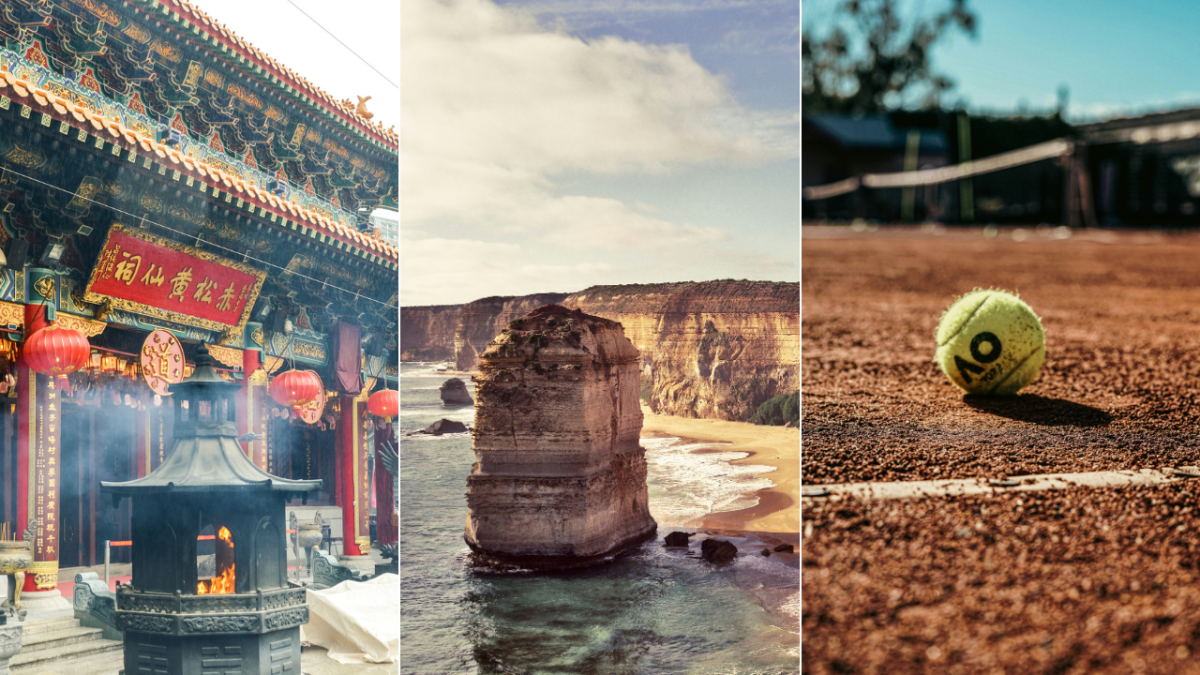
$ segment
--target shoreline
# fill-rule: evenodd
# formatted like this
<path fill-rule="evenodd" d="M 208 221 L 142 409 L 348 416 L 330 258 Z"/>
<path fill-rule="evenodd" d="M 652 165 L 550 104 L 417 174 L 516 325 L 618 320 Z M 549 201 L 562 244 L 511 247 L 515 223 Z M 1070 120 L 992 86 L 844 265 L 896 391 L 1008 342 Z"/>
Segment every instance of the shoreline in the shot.
<path fill-rule="evenodd" d="M 774 468 L 755 475 L 768 477 L 776 486 L 745 493 L 758 499 L 758 504 L 743 509 L 708 514 L 690 522 L 689 526 L 725 536 L 752 536 L 765 540 L 774 539 L 781 543 L 799 545 L 800 499 L 799 463 L 800 455 L 800 430 L 719 420 L 684 418 L 655 414 L 643 405 L 644 421 L 642 431 L 643 436 L 673 436 L 689 442 L 706 443 L 728 443 L 711 451 L 746 453 L 746 457 L 730 460 L 731 464 L 766 465 Z"/>

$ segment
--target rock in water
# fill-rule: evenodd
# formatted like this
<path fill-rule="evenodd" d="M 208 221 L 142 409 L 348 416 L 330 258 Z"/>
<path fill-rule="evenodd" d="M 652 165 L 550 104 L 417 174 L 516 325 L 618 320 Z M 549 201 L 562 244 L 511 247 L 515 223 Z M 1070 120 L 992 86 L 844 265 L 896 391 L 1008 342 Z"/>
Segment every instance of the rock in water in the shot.
<path fill-rule="evenodd" d="M 444 419 L 440 419 L 432 424 L 428 427 L 420 432 L 421 433 L 439 436 L 448 433 L 460 433 L 468 431 L 467 427 L 463 423 L 456 421 Z"/>
<path fill-rule="evenodd" d="M 664 539 L 664 545 L 668 547 L 682 547 L 686 548 L 689 544 L 689 538 L 696 533 L 674 532 L 670 532 Z"/>
<path fill-rule="evenodd" d="M 794 548 L 792 544 L 778 544 L 773 550 L 776 552 L 794 553 Z"/>
<path fill-rule="evenodd" d="M 473 405 L 474 402 L 467 390 L 466 384 L 460 378 L 451 378 L 441 385 L 439 391 L 443 404 L 448 405 Z"/>
<path fill-rule="evenodd" d="M 653 536 L 657 527 L 648 510 L 645 451 L 638 444 L 643 417 L 639 403 L 639 355 L 619 323 L 548 304 L 515 321 L 489 344 L 480 357 L 476 391 L 476 423 L 473 447 L 477 461 L 467 481 L 468 511 L 464 539 L 475 552 L 507 562 L 540 567 L 572 566 L 594 562 Z"/>
<path fill-rule="evenodd" d="M 732 560 L 735 556 L 738 550 L 735 545 L 726 540 L 706 539 L 701 544 L 701 554 L 703 558 L 709 562 L 716 563 L 723 563 Z"/>

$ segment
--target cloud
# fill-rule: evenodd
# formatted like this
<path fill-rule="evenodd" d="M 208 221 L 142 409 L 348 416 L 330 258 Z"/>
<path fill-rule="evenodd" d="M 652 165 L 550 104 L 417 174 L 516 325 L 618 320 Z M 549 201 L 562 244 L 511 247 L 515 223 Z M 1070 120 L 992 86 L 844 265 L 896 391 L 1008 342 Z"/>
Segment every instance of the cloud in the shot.
<path fill-rule="evenodd" d="M 678 222 L 659 212 L 605 196 L 589 195 L 578 179 L 570 192 L 559 187 L 564 180 L 593 175 L 654 174 L 713 164 L 746 165 L 795 155 L 799 113 L 748 111 L 738 104 L 724 80 L 698 64 L 685 46 L 643 44 L 614 37 L 585 40 L 541 24 L 534 12 L 499 7 L 484 0 L 406 0 L 402 5 L 401 214 L 406 235 L 402 247 L 402 287 L 413 289 L 424 283 L 449 283 L 454 279 L 424 259 L 430 244 L 460 237 L 458 256 L 480 261 L 480 271 L 489 269 L 486 261 L 507 258 L 500 275 L 536 268 L 540 274 L 599 274 L 607 263 L 599 259 L 588 269 L 541 264 L 522 257 L 551 248 L 594 252 L 702 247 L 727 240 L 731 234 L 718 227 Z M 498 242 L 492 256 L 482 254 L 489 241 Z"/>

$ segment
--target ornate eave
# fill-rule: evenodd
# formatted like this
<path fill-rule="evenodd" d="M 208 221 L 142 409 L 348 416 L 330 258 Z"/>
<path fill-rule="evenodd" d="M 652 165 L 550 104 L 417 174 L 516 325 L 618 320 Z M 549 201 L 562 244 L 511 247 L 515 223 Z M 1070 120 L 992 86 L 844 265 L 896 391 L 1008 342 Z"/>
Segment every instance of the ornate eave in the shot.
<path fill-rule="evenodd" d="M 61 133 L 68 136 L 93 135 L 96 141 L 124 152 L 126 160 L 165 177 L 169 170 L 172 181 L 181 181 L 190 188 L 199 183 L 201 192 L 235 205 L 240 210 L 283 229 L 289 229 L 333 248 L 393 270 L 398 270 L 398 249 L 373 235 L 366 235 L 314 209 L 283 200 L 213 165 L 210 161 L 200 160 L 157 142 L 152 136 L 117 120 L 108 120 L 76 103 L 34 85 L 6 70 L 0 72 L 0 110 L 8 108 L 15 102 L 29 109 L 21 115 L 27 118 L 36 113 L 41 117 L 43 126 L 58 124 Z"/>
<path fill-rule="evenodd" d="M 176 23 L 185 23 L 207 36 L 207 40 L 212 44 L 220 46 L 222 52 L 229 52 L 237 62 L 249 62 L 250 70 L 265 77 L 273 83 L 282 83 L 307 99 L 310 104 L 320 108 L 338 121 L 398 153 L 398 134 L 352 112 L 321 89 L 238 36 L 189 3 L 172 0 L 133 0 L 134 3 L 162 13 L 164 17 Z"/>
<path fill-rule="evenodd" d="M 247 182 L 251 175 L 242 165 L 251 167 L 260 187 L 268 180 L 283 180 L 287 196 L 321 195 L 324 208 L 347 209 L 352 224 L 355 209 L 396 202 L 397 138 L 356 113 L 353 103 L 337 101 L 186 4 L 136 0 L 12 0 L 11 11 L 0 12 L 0 27 L 11 39 L 5 44 L 25 56 L 16 67 L 34 66 L 68 80 L 76 89 L 65 97 L 78 103 L 82 92 L 85 106 L 108 120 L 117 104 L 120 123 L 152 134 L 166 123 L 181 135 L 176 148 L 203 158 L 200 145 L 212 145 L 236 160 L 217 159 L 218 167 L 232 164 Z M 30 68 L 29 82 L 57 94 L 54 88 Z M 363 130 L 374 129 L 385 136 L 384 142 Z M 93 94 L 103 101 L 88 100 Z"/>

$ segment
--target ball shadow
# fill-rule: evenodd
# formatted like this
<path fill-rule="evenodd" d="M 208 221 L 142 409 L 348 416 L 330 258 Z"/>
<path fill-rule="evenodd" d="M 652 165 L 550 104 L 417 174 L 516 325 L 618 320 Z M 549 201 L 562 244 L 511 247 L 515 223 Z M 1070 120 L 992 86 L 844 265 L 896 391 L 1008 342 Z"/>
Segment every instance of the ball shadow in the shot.
<path fill-rule="evenodd" d="M 1061 426 L 1094 427 L 1107 426 L 1112 420 L 1112 415 L 1095 407 L 1060 399 L 1048 398 L 1032 394 L 1020 394 L 1020 395 L 992 397 L 975 395 L 967 395 L 962 399 L 967 405 L 977 410 L 1002 417 L 1047 426 Z"/>

